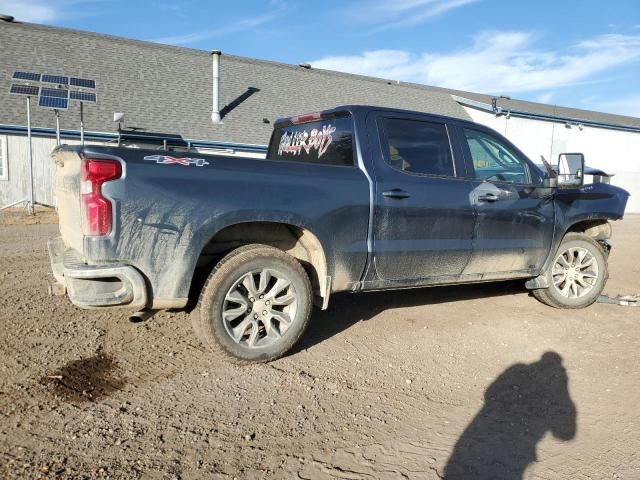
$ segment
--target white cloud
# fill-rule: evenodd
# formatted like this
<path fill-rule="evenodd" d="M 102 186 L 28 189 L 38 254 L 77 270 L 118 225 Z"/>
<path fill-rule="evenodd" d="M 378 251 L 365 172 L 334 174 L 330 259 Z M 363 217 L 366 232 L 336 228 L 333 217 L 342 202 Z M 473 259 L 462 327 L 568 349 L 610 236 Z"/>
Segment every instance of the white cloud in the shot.
<path fill-rule="evenodd" d="M 538 95 L 535 99 L 536 102 L 541 103 L 545 103 L 545 104 L 550 102 L 554 95 L 554 93 L 552 92 L 546 92 Z"/>
<path fill-rule="evenodd" d="M 81 9 L 73 8 L 81 4 L 98 3 L 103 0 L 60 0 L 56 1 L 38 0 L 0 0 L 0 12 L 4 14 L 13 16 L 18 21 L 32 23 L 38 23 L 51 24 L 65 19 L 81 17 L 94 15 L 98 13 L 87 9 Z"/>
<path fill-rule="evenodd" d="M 243 19 L 233 23 L 224 25 L 220 23 L 214 28 L 199 31 L 187 34 L 181 35 L 164 37 L 151 40 L 152 42 L 176 45 L 182 45 L 191 44 L 228 34 L 241 31 L 250 28 L 259 26 L 272 20 L 278 16 L 275 13 L 258 17 Z"/>
<path fill-rule="evenodd" d="M 404 80 L 414 79 L 420 76 L 421 72 L 422 66 L 410 53 L 402 50 L 378 50 L 374 51 L 365 52 L 361 55 L 328 57 L 315 61 L 310 62 L 314 68 L 334 70 L 365 75 Z"/>
<path fill-rule="evenodd" d="M 308 63 L 315 67 L 427 84 L 463 90 L 504 94 L 548 90 L 593 81 L 596 75 L 618 66 L 640 60 L 640 35 L 605 34 L 583 41 L 563 51 L 544 51 L 535 49 L 535 36 L 527 32 L 491 32 L 485 31 L 476 36 L 470 48 L 443 54 L 426 52 L 417 55 L 403 50 L 381 50 L 365 52 L 359 55 L 326 57 Z"/>
<path fill-rule="evenodd" d="M 371 0 L 366 2 L 360 1 L 347 9 L 348 15 L 350 19 L 365 23 L 380 24 L 371 31 L 376 32 L 398 28 L 404 28 L 414 26 L 463 6 L 480 1 L 481 0 L 396 0 L 392 1 L 384 0 Z"/>
<path fill-rule="evenodd" d="M 50 2 L 38 0 L 23 0 L 19 1 L 13 0 L 0 0 L 0 11 L 4 14 L 11 15 L 19 21 L 34 23 L 50 23 L 56 20 L 59 16 L 58 10 Z"/>
<path fill-rule="evenodd" d="M 400 19 L 381 25 L 374 30 L 381 31 L 398 28 L 404 28 L 414 26 L 423 23 L 428 20 L 445 14 L 450 11 L 478 1 L 480 0 L 446 0 L 444 1 L 412 2 L 420 5 L 406 11 L 404 15 Z"/>

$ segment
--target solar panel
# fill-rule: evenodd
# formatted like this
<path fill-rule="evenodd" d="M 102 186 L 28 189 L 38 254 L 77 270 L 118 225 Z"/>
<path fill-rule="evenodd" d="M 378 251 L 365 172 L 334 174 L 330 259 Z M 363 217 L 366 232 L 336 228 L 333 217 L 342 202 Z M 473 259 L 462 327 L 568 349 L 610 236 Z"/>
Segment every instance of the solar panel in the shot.
<path fill-rule="evenodd" d="M 10 88 L 10 93 L 13 94 L 36 96 L 38 95 L 40 88 L 39 86 L 27 85 L 16 84 L 12 84 Z"/>
<path fill-rule="evenodd" d="M 67 99 L 69 96 L 69 91 L 66 89 L 60 89 L 43 87 L 41 93 L 42 96 L 51 97 L 62 98 Z"/>
<path fill-rule="evenodd" d="M 70 99 L 73 100 L 96 103 L 97 99 L 96 93 L 71 90 L 70 93 Z"/>
<path fill-rule="evenodd" d="M 13 79 L 16 79 L 32 81 L 38 82 L 41 78 L 41 74 L 37 73 L 18 71 L 17 71 L 13 73 Z"/>
<path fill-rule="evenodd" d="M 66 76 L 53 75 L 47 74 L 43 74 L 41 80 L 43 82 L 59 84 L 63 85 L 67 85 L 69 82 L 69 78 Z"/>
<path fill-rule="evenodd" d="M 73 86 L 88 88 L 94 89 L 96 88 L 96 84 L 95 80 L 91 79 L 87 79 L 72 77 L 70 77 L 70 85 Z"/>
<path fill-rule="evenodd" d="M 56 109 L 68 109 L 68 98 L 49 97 L 40 95 L 38 103 L 40 107 Z"/>

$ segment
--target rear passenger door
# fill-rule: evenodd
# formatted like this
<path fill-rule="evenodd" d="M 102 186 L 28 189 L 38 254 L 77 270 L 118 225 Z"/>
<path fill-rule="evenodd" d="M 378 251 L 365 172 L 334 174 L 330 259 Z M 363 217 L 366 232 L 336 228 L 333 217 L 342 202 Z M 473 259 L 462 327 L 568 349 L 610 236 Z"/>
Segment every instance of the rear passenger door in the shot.
<path fill-rule="evenodd" d="M 466 176 L 464 161 L 452 152 L 448 129 L 445 123 L 420 115 L 373 112 L 368 119 L 368 133 L 377 135 L 369 141 L 375 147 L 372 156 L 376 186 L 373 234 L 374 263 L 377 280 L 383 284 L 391 282 L 398 284 L 443 283 L 457 280 L 470 258 L 474 216 L 469 197 L 472 187 Z"/>

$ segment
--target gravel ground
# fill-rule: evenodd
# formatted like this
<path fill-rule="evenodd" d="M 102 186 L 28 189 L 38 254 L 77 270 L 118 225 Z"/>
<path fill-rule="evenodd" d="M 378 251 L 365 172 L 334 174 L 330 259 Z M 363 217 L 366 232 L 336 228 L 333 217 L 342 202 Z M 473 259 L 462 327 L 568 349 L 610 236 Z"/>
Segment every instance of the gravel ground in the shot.
<path fill-rule="evenodd" d="M 640 309 L 599 303 L 583 311 L 554 310 L 537 302 L 517 283 L 333 296 L 329 311 L 317 312 L 300 346 L 290 356 L 267 365 L 239 367 L 214 362 L 193 337 L 187 313 L 161 313 L 143 324 L 129 324 L 125 312 L 85 311 L 73 307 L 65 297 L 48 297 L 45 280 L 49 270 L 45 239 L 56 235 L 56 224 L 2 225 L 0 231 L 0 478 L 302 478 L 377 478 L 640 479 Z M 611 295 L 640 293 L 640 216 L 632 216 L 614 225 L 614 249 L 610 259 L 611 278 L 605 291 Z"/>

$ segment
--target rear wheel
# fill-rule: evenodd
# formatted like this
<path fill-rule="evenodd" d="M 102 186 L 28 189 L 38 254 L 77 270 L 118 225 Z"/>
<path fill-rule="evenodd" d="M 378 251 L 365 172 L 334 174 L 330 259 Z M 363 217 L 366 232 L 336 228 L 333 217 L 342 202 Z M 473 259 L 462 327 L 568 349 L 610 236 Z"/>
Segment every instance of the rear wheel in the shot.
<path fill-rule="evenodd" d="M 312 307 L 311 287 L 308 276 L 298 261 L 289 255 L 273 247 L 255 244 L 238 248 L 221 260 L 209 276 L 201 294 L 198 306 L 192 314 L 195 334 L 216 354 L 237 363 L 266 362 L 282 356 L 295 344 L 307 327 Z"/>
<path fill-rule="evenodd" d="M 608 278 L 607 257 L 601 246 L 590 237 L 580 234 L 568 234 L 563 240 L 548 271 L 544 273 L 549 287 L 544 289 L 533 290 L 533 295 L 542 302 L 556 308 L 584 308 L 594 303 L 600 295 Z"/>

